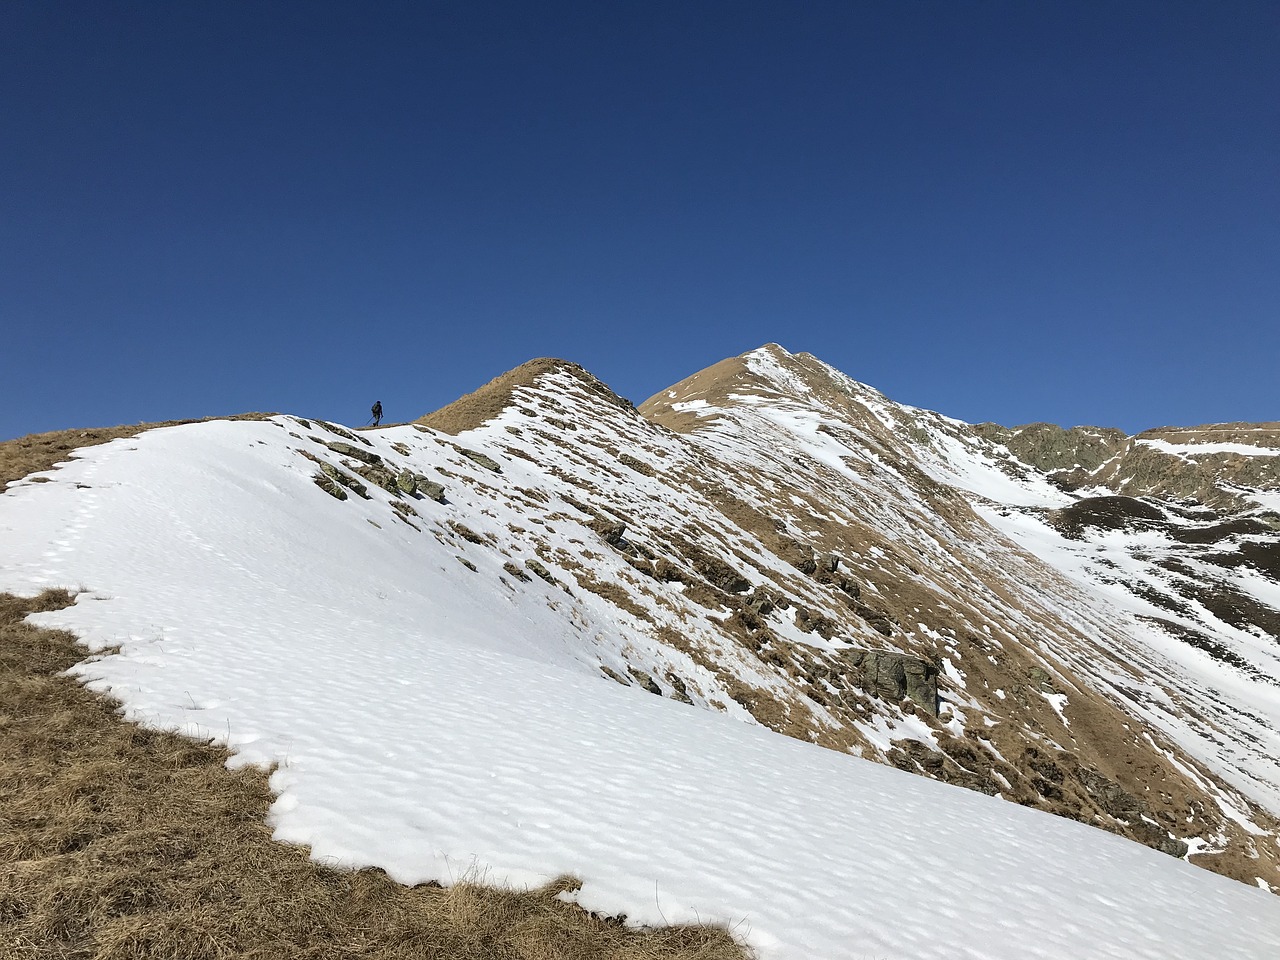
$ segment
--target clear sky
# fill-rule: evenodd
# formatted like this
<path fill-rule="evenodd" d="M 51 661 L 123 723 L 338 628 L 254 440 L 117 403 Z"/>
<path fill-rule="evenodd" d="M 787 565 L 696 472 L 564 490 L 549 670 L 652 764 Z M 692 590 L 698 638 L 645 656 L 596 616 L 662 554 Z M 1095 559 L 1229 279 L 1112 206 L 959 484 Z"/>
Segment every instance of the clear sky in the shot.
<path fill-rule="evenodd" d="M 1134 430 L 1167 423 L 1280 419 L 1280 5 L 1273 2 L 962 2 L 701 2 L 136 2 L 0 2 L 0 438 L 52 429 L 268 409 L 361 424 L 378 398 L 390 420 L 415 418 L 535 355 L 574 359 L 635 402 L 715 361 L 772 341 L 814 354 L 897 399 L 972 421 L 1098 423 Z"/>

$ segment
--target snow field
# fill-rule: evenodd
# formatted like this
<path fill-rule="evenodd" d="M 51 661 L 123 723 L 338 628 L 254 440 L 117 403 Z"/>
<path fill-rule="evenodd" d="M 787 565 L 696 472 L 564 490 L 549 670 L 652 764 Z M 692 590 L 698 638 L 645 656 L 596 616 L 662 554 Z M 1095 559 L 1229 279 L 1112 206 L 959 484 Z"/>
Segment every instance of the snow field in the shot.
<path fill-rule="evenodd" d="M 312 484 L 295 421 L 208 423 L 160 430 L 86 450 L 44 484 L 21 484 L 0 499 L 0 588 L 28 594 L 53 585 L 87 590 L 72 608 L 38 617 L 42 624 L 75 630 L 95 649 L 118 644 L 122 653 L 79 666 L 81 677 L 123 699 L 132 719 L 228 741 L 242 762 L 277 763 L 276 835 L 349 865 L 380 865 L 405 883 L 480 874 L 498 882 L 537 883 L 566 871 L 584 879 L 578 902 L 640 923 L 723 919 L 767 958 L 1137 958 L 1272 957 L 1280 955 L 1280 910 L 1274 898 L 1090 828 L 784 738 L 729 716 L 678 704 L 600 679 L 599 661 L 629 641 L 625 625 L 585 599 L 575 628 L 563 612 L 564 592 L 536 580 L 515 590 L 500 585 L 502 556 L 396 522 L 380 489 L 339 504 Z M 423 528 L 457 518 L 483 534 L 510 521 L 453 483 L 451 506 L 417 501 Z M 413 428 L 391 428 L 371 436 L 379 453 L 403 442 L 416 465 L 467 469 L 448 449 Z M 461 551 L 479 568 L 473 573 L 455 559 Z"/>

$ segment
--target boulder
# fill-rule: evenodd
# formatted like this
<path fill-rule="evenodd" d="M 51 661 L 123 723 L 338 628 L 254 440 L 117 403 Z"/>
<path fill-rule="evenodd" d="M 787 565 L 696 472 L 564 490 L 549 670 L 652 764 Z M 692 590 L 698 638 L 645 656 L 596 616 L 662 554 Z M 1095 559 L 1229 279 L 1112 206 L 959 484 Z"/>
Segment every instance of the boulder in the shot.
<path fill-rule="evenodd" d="M 340 501 L 345 501 L 348 497 L 346 490 L 325 472 L 317 472 L 313 477 L 314 483 L 327 493 Z"/>
<path fill-rule="evenodd" d="M 557 581 L 547 568 L 538 560 L 532 558 L 525 560 L 525 565 L 529 570 L 549 584 L 557 584 Z"/>
<path fill-rule="evenodd" d="M 363 462 L 371 465 L 380 463 L 382 458 L 378 454 L 360 448 L 348 443 L 335 441 L 326 441 L 325 445 L 334 452 Z"/>
<path fill-rule="evenodd" d="M 426 497 L 441 503 L 446 502 L 446 488 L 441 484 L 419 476 L 415 478 L 417 492 Z"/>
<path fill-rule="evenodd" d="M 480 452 L 466 448 L 458 447 L 459 452 L 479 465 L 494 472 L 501 473 L 502 469 L 500 465 L 490 457 Z"/>
<path fill-rule="evenodd" d="M 375 464 L 367 464 L 359 467 L 355 470 L 361 477 L 370 483 L 380 487 L 390 493 L 399 494 L 396 476 L 384 465 L 377 463 Z"/>
<path fill-rule="evenodd" d="M 927 660 L 903 654 L 881 651 L 848 650 L 841 652 L 841 657 L 850 668 L 862 689 L 894 702 L 908 699 L 931 716 L 938 716 L 937 668 Z"/>
<path fill-rule="evenodd" d="M 776 608 L 777 604 L 772 594 L 763 588 L 757 587 L 747 598 L 745 602 L 745 609 L 757 617 L 766 616 Z"/>
<path fill-rule="evenodd" d="M 750 588 L 750 582 L 730 565 L 721 559 L 696 548 L 686 548 L 687 558 L 696 573 L 713 586 L 727 593 L 734 594 L 742 593 Z"/>
<path fill-rule="evenodd" d="M 597 533 L 605 542 L 616 549 L 622 549 L 626 544 L 625 538 L 626 524 L 622 522 L 602 517 L 594 520 L 589 524 L 590 529 Z"/>

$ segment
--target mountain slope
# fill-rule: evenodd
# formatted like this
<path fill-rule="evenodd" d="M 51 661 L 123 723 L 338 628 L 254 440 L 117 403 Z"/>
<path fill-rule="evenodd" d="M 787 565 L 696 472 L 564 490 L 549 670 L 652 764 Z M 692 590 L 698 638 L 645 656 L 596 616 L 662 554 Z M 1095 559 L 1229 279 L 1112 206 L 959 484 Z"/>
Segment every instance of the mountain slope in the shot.
<path fill-rule="evenodd" d="M 508 880 L 538 883 L 564 871 L 584 874 L 582 903 L 637 919 L 748 918 L 754 943 L 778 955 L 927 954 L 940 940 L 971 956 L 1197 956 L 1228 943 L 1238 956 L 1266 956 L 1280 941 L 1276 901 L 1121 840 L 980 793 L 1081 819 L 1252 883 L 1277 883 L 1268 685 L 1156 630 L 1104 598 L 1061 549 L 1027 552 L 1077 500 L 967 424 L 898 405 L 813 359 L 771 346 L 720 364 L 635 409 L 573 363 L 537 360 L 417 425 L 357 433 L 301 418 L 178 426 L 82 451 L 70 466 L 14 484 L 0 499 L 1 587 L 29 593 L 58 585 L 84 590 L 73 607 L 41 618 L 122 653 L 82 665 L 80 675 L 123 699 L 134 719 L 224 739 L 242 762 L 277 763 L 276 835 L 343 863 L 380 863 L 405 882 L 456 877 L 473 865 Z M 1253 718 L 1208 712 L 1210 686 L 1227 682 Z M 936 873 L 969 878 L 939 920 Z M 840 754 L 848 752 L 970 788 L 932 784 Z M 993 948 L 982 939 L 995 926 L 1009 935 Z M 1235 937 L 1243 915 L 1261 932 Z M 1239 752 L 1219 758 L 1213 737 Z"/>
<path fill-rule="evenodd" d="M 1179 839 L 1190 843 L 1196 861 L 1242 879 L 1276 882 L 1276 859 L 1275 836 L 1277 720 L 1274 677 L 1278 675 L 1276 635 L 1248 637 L 1240 654 L 1245 669 L 1170 635 L 1165 628 L 1116 609 L 1114 593 L 1141 594 L 1145 583 L 1081 574 L 1078 555 L 1050 544 L 1075 544 L 1056 530 L 1081 502 L 966 424 L 892 402 L 812 358 L 771 346 L 712 368 L 647 401 L 640 410 L 714 454 L 758 512 L 772 516 L 800 541 L 841 556 L 841 568 L 889 621 L 842 616 L 838 632 L 859 644 L 877 642 L 871 626 L 887 634 L 879 643 L 939 664 L 942 711 L 930 734 L 899 745 L 908 755 L 885 753 L 890 762 L 1091 822 L 1177 854 Z M 1177 517 L 1184 538 L 1190 541 L 1217 521 Z M 866 720 L 845 712 L 844 722 L 865 731 Z"/>

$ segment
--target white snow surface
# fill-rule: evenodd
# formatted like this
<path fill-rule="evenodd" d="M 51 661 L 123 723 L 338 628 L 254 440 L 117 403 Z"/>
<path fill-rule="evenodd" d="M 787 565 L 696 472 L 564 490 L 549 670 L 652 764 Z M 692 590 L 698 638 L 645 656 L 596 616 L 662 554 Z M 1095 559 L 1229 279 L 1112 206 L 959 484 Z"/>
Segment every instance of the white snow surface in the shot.
<path fill-rule="evenodd" d="M 1093 828 L 780 736 L 736 718 L 642 693 L 600 678 L 596 646 L 626 629 L 598 610 L 576 629 L 559 608 L 566 595 L 538 580 L 518 589 L 498 587 L 502 558 L 482 548 L 467 553 L 477 573 L 457 561 L 458 547 L 393 521 L 384 494 L 339 504 L 317 488 L 290 435 L 296 420 L 264 422 L 213 422 L 162 429 L 80 451 L 72 463 L 0 495 L 0 589 L 30 594 L 54 585 L 83 590 L 73 606 L 35 621 L 76 631 L 93 650 L 118 645 L 121 652 L 79 665 L 79 676 L 124 701 L 130 719 L 225 741 L 241 763 L 278 764 L 272 817 L 278 839 L 311 845 L 314 856 L 349 865 L 378 865 L 406 883 L 480 875 L 494 881 L 533 885 L 565 872 L 582 878 L 579 903 L 641 923 L 722 920 L 765 958 L 1100 958 L 1274 958 L 1280 955 L 1280 900 Z M 363 434 L 388 458 L 399 440 L 421 470 L 442 461 L 444 447 L 409 426 Z M 461 515 L 466 504 L 417 503 L 423 527 Z"/>

